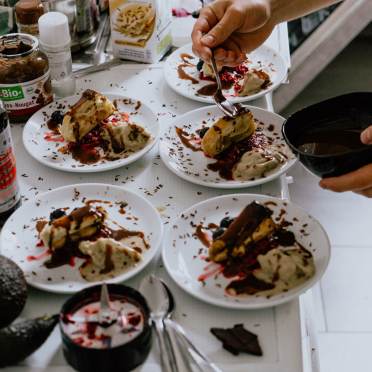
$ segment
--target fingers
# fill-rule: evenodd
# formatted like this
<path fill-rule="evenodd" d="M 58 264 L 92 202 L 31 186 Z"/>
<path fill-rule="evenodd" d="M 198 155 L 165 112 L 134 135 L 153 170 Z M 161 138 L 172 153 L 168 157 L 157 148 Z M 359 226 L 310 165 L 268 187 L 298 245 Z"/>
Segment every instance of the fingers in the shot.
<path fill-rule="evenodd" d="M 353 191 L 357 194 L 370 198 L 372 198 L 372 187 L 370 188 L 368 188 L 364 190 L 358 191 Z"/>
<path fill-rule="evenodd" d="M 361 133 L 361 142 L 367 145 L 370 144 L 372 144 L 372 125 L 367 128 Z"/>
<path fill-rule="evenodd" d="M 192 44 L 192 50 L 194 54 L 206 61 L 209 61 L 211 56 L 211 50 L 201 42 L 201 38 L 211 29 L 210 23 L 213 24 L 214 19 L 202 16 L 202 13 L 196 22 L 193 29 L 191 34 Z"/>
<path fill-rule="evenodd" d="M 344 175 L 338 177 L 326 178 L 322 179 L 319 184 L 322 188 L 337 192 L 354 191 L 359 193 L 367 189 L 372 187 L 372 163 L 357 170 Z"/>
<path fill-rule="evenodd" d="M 234 67 L 238 65 L 247 59 L 247 55 L 241 51 L 240 45 L 236 43 L 231 38 L 223 44 L 219 48 L 215 49 L 214 54 L 217 64 L 220 64 L 224 66 L 229 66 Z"/>
<path fill-rule="evenodd" d="M 205 35 L 201 39 L 202 44 L 211 48 L 218 46 L 224 42 L 232 33 L 239 29 L 242 23 L 242 13 L 238 12 L 235 7 L 230 6 L 223 15 L 219 22 Z M 210 11 L 215 12 L 211 6 Z"/>

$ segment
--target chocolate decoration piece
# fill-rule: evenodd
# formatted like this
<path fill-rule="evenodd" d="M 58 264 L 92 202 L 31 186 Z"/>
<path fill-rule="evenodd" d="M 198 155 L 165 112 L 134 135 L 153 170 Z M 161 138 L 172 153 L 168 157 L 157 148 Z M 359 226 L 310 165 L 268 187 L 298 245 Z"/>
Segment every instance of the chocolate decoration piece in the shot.
<path fill-rule="evenodd" d="M 237 324 L 232 328 L 211 328 L 211 333 L 218 339 L 223 343 L 223 348 L 230 352 L 234 355 L 239 355 L 240 352 L 244 352 L 250 354 L 262 357 L 263 353 L 258 340 L 258 336 L 251 332 L 245 329 L 243 324 Z"/>
<path fill-rule="evenodd" d="M 220 240 L 224 241 L 227 246 L 235 246 L 236 242 L 245 238 L 253 233 L 264 219 L 270 217 L 272 213 L 270 209 L 256 202 L 252 202 L 252 203 L 245 207 L 238 217 L 231 223 L 225 232 L 220 238 Z"/>

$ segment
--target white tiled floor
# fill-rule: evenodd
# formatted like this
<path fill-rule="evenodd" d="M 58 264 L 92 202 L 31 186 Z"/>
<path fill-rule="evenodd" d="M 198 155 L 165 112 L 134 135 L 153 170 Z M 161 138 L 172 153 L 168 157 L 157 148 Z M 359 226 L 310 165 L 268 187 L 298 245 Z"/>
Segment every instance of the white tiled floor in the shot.
<path fill-rule="evenodd" d="M 301 166 L 298 165 L 289 174 L 293 176 L 294 184 L 290 186 L 291 199 L 305 209 L 320 221 L 326 229 L 330 237 L 332 245 L 351 245 L 355 246 L 364 245 L 369 245 L 372 249 L 372 201 L 362 197 L 353 193 L 347 193 L 339 194 L 321 189 L 318 185 L 318 179 L 310 174 Z"/>
<path fill-rule="evenodd" d="M 321 222 L 329 234 L 332 245 L 332 256 L 330 265 L 320 284 L 311 291 L 314 301 L 313 317 L 317 328 L 318 344 L 321 372 L 372 372 L 372 200 L 351 193 L 337 194 L 322 190 L 318 185 L 318 180 L 298 165 L 290 172 L 294 179 L 294 184 L 290 186 L 291 199 L 308 211 Z M 372 56 L 372 33 L 368 36 L 360 37 L 350 44 L 282 113 L 285 116 L 305 106 L 345 92 L 372 90 L 372 66 L 370 61 Z"/>
<path fill-rule="evenodd" d="M 372 251 L 371 247 L 336 247 L 333 247 L 333 256 L 329 268 L 324 277 L 321 284 L 325 314 L 324 313 L 327 332 L 335 333 L 346 332 L 371 333 L 372 337 L 372 292 L 371 288 L 372 278 Z"/>
<path fill-rule="evenodd" d="M 351 193 L 337 194 L 325 191 L 319 188 L 317 178 L 311 175 L 298 164 L 290 173 L 296 181 L 290 186 L 291 200 L 300 205 L 321 221 L 329 234 L 332 244 L 332 258 L 328 269 L 319 286 L 313 289 L 315 307 L 314 311 L 315 323 L 317 327 L 321 372 L 372 372 L 372 366 L 371 350 L 372 342 L 372 200 Z"/>

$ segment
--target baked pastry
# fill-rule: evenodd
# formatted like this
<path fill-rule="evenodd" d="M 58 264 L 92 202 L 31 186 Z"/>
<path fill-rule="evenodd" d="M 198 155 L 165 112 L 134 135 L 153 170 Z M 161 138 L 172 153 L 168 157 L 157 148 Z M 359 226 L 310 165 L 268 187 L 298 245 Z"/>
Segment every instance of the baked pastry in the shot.
<path fill-rule="evenodd" d="M 89 89 L 84 91 L 81 97 L 77 103 L 73 105 L 69 111 L 64 116 L 62 124 L 59 129 L 60 132 L 64 139 L 69 142 L 78 142 L 88 133 L 93 129 L 103 120 L 110 116 L 115 111 L 115 107 L 107 97 L 93 90 Z"/>
<path fill-rule="evenodd" d="M 102 227 L 106 218 L 106 213 L 104 209 L 100 207 L 94 208 L 88 205 L 83 207 L 75 209 L 68 215 L 64 215 L 47 223 L 40 232 L 40 238 L 45 246 L 53 252 L 66 246 L 70 242 L 75 242 L 85 238 L 88 238 L 96 234 Z"/>
<path fill-rule="evenodd" d="M 214 157 L 222 152 L 232 145 L 252 135 L 255 131 L 256 127 L 253 115 L 249 110 L 243 109 L 241 113 L 236 117 L 232 118 L 225 116 L 217 120 L 208 130 L 203 137 L 201 144 L 201 147 L 204 153 L 208 156 Z"/>
<path fill-rule="evenodd" d="M 281 218 L 276 217 L 277 223 L 272 218 L 273 211 L 269 208 L 256 202 L 252 202 L 235 218 L 225 217 L 213 233 L 213 240 L 209 247 L 209 260 L 218 263 L 222 273 L 227 278 L 234 278 L 225 288 L 226 293 L 233 296 L 245 294 L 260 296 L 272 296 L 289 290 L 301 284 L 313 276 L 315 272 L 315 265 L 312 253 L 300 244 L 291 230 L 285 229 L 286 221 Z M 281 209 L 281 217 L 286 210 Z"/>
<path fill-rule="evenodd" d="M 226 260 L 230 257 L 235 257 L 244 256 L 246 253 L 246 249 L 249 244 L 259 241 L 270 234 L 276 229 L 276 225 L 271 217 L 272 211 L 268 208 L 260 204 L 253 202 L 244 208 L 238 217 L 234 220 L 223 234 L 212 242 L 212 244 L 209 249 L 209 258 L 215 262 L 222 262 Z"/>
<path fill-rule="evenodd" d="M 114 277 L 131 268 L 139 262 L 142 258 L 141 254 L 137 252 L 134 248 L 127 246 L 122 243 L 111 238 L 100 238 L 94 241 L 85 240 L 79 243 L 79 250 L 89 258 L 79 269 L 80 273 L 85 280 L 90 281 L 94 281 L 103 280 Z"/>

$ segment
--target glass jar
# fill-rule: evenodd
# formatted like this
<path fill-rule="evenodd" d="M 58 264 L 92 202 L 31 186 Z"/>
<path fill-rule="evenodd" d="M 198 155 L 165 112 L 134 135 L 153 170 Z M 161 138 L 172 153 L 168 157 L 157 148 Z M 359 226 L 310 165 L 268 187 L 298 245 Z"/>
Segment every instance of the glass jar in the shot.
<path fill-rule="evenodd" d="M 52 102 L 53 98 L 48 60 L 45 54 L 39 50 L 39 44 L 37 38 L 30 35 L 17 33 L 0 36 L 0 98 L 3 102 L 9 116 L 10 121 L 15 123 L 27 121 L 30 116 L 44 106 Z"/>
<path fill-rule="evenodd" d="M 18 32 L 38 36 L 39 32 L 38 25 L 38 20 L 44 13 L 44 8 L 42 2 L 39 0 L 21 0 L 16 3 L 15 7 L 16 23 L 17 21 Z"/>

